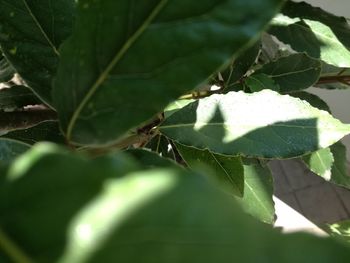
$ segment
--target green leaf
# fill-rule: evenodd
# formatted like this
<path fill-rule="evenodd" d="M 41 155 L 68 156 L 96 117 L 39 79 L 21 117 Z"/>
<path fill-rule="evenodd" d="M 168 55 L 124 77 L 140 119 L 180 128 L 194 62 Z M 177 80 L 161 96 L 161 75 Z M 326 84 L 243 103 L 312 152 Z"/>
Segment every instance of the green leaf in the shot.
<path fill-rule="evenodd" d="M 327 63 L 341 67 L 350 67 L 350 27 L 345 18 L 336 16 L 320 9 L 313 7 L 305 2 L 299 3 L 288 1 L 284 7 L 281 14 L 275 17 L 272 22 L 272 26 L 268 31 L 277 37 L 280 41 L 290 45 L 295 50 L 299 52 L 306 52 L 310 56 L 321 59 Z"/>
<path fill-rule="evenodd" d="M 265 89 L 271 89 L 269 90 L 279 91 L 280 89 L 279 85 L 274 81 L 274 79 L 267 75 L 262 73 L 258 74 L 254 74 L 248 77 L 244 82 L 247 87 L 253 92 L 257 92 L 261 91 Z"/>
<path fill-rule="evenodd" d="M 273 178 L 271 172 L 267 166 L 263 166 L 260 164 L 249 161 L 244 163 L 244 194 L 243 198 L 237 198 L 237 201 L 241 206 L 244 211 L 250 214 L 255 217 L 261 221 L 269 224 L 273 224 L 275 220 L 275 215 L 274 202 L 272 198 L 273 194 Z"/>
<path fill-rule="evenodd" d="M 15 71 L 14 69 L 4 56 L 0 54 L 0 83 L 2 82 L 6 82 L 12 79 L 14 75 Z"/>
<path fill-rule="evenodd" d="M 10 162 L 20 155 L 29 150 L 31 146 L 25 143 L 15 140 L 0 137 L 0 165 L 5 164 Z"/>
<path fill-rule="evenodd" d="M 228 196 L 209 184 L 204 177 L 178 169 L 156 169 L 141 171 L 136 164 L 125 156 L 120 154 L 91 160 L 72 154 L 48 144 L 38 146 L 16 161 L 9 169 L 7 173 L 0 176 L 0 203 L 1 249 L 9 258 L 13 259 L 21 255 L 24 262 L 51 262 L 72 263 L 98 262 L 163 263 L 171 259 L 177 262 L 245 262 L 249 263 L 258 262 L 263 258 L 268 262 L 292 262 L 309 263 L 311 259 L 321 263 L 330 262 L 348 262 L 350 253 L 346 246 L 328 238 L 319 238 L 305 234 L 283 235 L 277 231 L 261 224 L 241 212 Z M 16 249 L 7 249 L 3 241 L 11 242 Z"/>
<path fill-rule="evenodd" d="M 39 97 L 47 103 L 51 104 L 51 83 L 57 69 L 59 58 L 59 53 L 58 49 L 62 42 L 70 35 L 73 21 L 74 8 L 75 4 L 74 0 L 46 1 L 11 0 L 0 0 L 0 45 L 3 52 L 8 60 L 20 75 Z"/>
<path fill-rule="evenodd" d="M 132 149 L 125 152 L 127 153 L 136 159 L 138 163 L 146 168 L 159 168 L 180 167 L 173 161 L 165 156 L 161 156 L 157 153 L 146 150 L 136 149 Z"/>
<path fill-rule="evenodd" d="M 177 100 L 171 103 L 165 108 L 164 113 L 165 118 L 169 117 L 174 113 L 180 109 L 193 102 L 195 100 L 189 99 L 179 99 L 181 100 Z"/>
<path fill-rule="evenodd" d="M 7 111 L 5 112 L 17 110 L 29 105 L 35 105 L 42 104 L 42 102 L 33 93 L 30 89 L 24 86 L 11 86 L 13 87 L 0 89 L 0 111 Z"/>
<path fill-rule="evenodd" d="M 61 132 L 57 121 L 44 121 L 35 126 L 31 127 L 27 129 L 11 131 L 0 137 L 1 138 L 6 138 L 15 140 L 23 142 L 27 144 L 32 145 L 38 142 L 44 141 L 53 142 L 60 144 L 64 144 L 65 140 Z"/>
<path fill-rule="evenodd" d="M 231 90 L 230 88 L 236 84 L 248 71 L 253 65 L 257 59 L 258 56 L 261 48 L 261 41 L 257 41 L 254 45 L 245 51 L 239 56 L 235 59 L 233 60 L 231 64 L 225 71 L 221 72 L 222 77 L 224 81 L 224 85 L 226 90 Z"/>
<path fill-rule="evenodd" d="M 312 172 L 322 177 L 327 181 L 350 189 L 350 176 L 348 172 L 346 154 L 346 149 L 345 145 L 340 142 L 338 142 L 328 148 L 322 149 L 309 155 L 303 157 L 302 159 Z"/>
<path fill-rule="evenodd" d="M 329 234 L 334 237 L 344 241 L 346 242 L 350 242 L 350 220 L 345 220 L 347 221 L 342 221 L 330 224 L 323 225 L 322 228 L 324 230 Z"/>
<path fill-rule="evenodd" d="M 171 1 L 157 0 L 138 2 L 107 0 L 95 2 L 85 0 L 79 1 L 77 22 L 72 37 L 63 45 L 60 65 L 53 92 L 54 100 L 62 126 L 68 140 L 77 144 L 90 145 L 100 145 L 116 141 L 130 129 L 150 119 L 168 104 L 184 93 L 201 85 L 223 66 L 247 44 L 255 39 L 280 6 L 282 0 L 268 0 L 264 1 L 246 0 L 243 5 L 235 0 L 218 1 L 208 0 L 200 3 L 186 0 Z"/>
<path fill-rule="evenodd" d="M 327 180 L 328 181 L 332 178 L 332 174 L 331 170 L 334 163 L 334 157 L 329 147 L 324 149 L 321 149 L 309 155 L 302 157 L 302 159 L 307 166 L 308 166 L 311 171 Z"/>
<path fill-rule="evenodd" d="M 228 192 L 236 196 L 242 197 L 244 193 L 244 180 L 245 182 L 242 160 L 238 157 L 234 157 L 226 156 L 215 154 L 207 150 L 199 150 L 195 148 L 191 147 L 187 147 L 180 144 L 176 144 L 176 147 L 182 157 L 188 165 L 192 168 L 201 167 L 205 166 L 212 170 L 212 174 L 221 184 Z"/>
<path fill-rule="evenodd" d="M 228 155 L 241 155 L 250 157 L 273 158 L 288 158 L 300 156 L 306 153 L 315 151 L 321 148 L 326 148 L 339 140 L 350 132 L 350 125 L 344 124 L 334 118 L 327 112 L 316 109 L 306 102 L 287 95 L 282 95 L 270 90 L 250 94 L 239 92 L 233 92 L 223 95 L 215 95 L 195 102 L 185 107 L 172 115 L 160 125 L 159 130 L 166 136 L 184 145 L 191 146 L 201 149 L 208 149 L 213 152 Z"/>
<path fill-rule="evenodd" d="M 316 95 L 303 91 L 299 91 L 301 92 L 292 92 L 290 95 L 290 96 L 304 100 L 308 102 L 312 106 L 321 110 L 327 111 L 327 112 L 331 113 L 331 111 L 329 107 L 325 101 L 324 101 Z"/>
<path fill-rule="evenodd" d="M 271 78 L 280 87 L 280 91 L 284 93 L 288 92 L 301 90 L 306 89 L 310 87 L 317 82 L 320 76 L 321 70 L 321 61 L 312 58 L 305 54 L 301 53 L 297 53 L 286 57 L 283 57 L 277 60 L 264 65 L 261 69 L 257 70 L 252 77 L 256 74 L 265 74 Z"/>
<path fill-rule="evenodd" d="M 332 175 L 330 181 L 331 182 L 333 183 L 350 189 L 350 177 L 348 171 L 347 161 L 346 154 L 346 149 L 345 145 L 340 142 L 338 142 L 330 147 L 332 153 L 334 157 L 334 163 L 332 167 L 332 172 L 331 170 Z"/>

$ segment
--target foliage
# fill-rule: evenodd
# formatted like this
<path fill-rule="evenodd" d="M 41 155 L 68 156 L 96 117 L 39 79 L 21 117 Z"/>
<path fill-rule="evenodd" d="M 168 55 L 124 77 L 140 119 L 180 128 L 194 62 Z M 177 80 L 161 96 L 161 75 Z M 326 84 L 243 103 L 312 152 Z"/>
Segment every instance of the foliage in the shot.
<path fill-rule="evenodd" d="M 326 103 L 306 90 L 312 86 L 329 89 L 346 88 L 350 86 L 350 27 L 345 18 L 335 16 L 307 4 L 280 0 L 224 0 L 187 1 L 151 0 L 147 1 L 83 0 L 40 1 L 30 0 L 0 0 L 0 262 L 145 262 L 349 262 L 350 249 L 336 238 L 319 238 L 304 234 L 286 235 L 271 227 L 275 219 L 272 176 L 267 163 L 273 159 L 299 158 L 314 173 L 333 183 L 350 189 L 350 181 L 346 166 L 346 148 L 339 140 L 350 133 L 350 124 L 345 124 L 333 117 Z M 348 231 L 337 231 L 336 236 L 348 235 Z"/>

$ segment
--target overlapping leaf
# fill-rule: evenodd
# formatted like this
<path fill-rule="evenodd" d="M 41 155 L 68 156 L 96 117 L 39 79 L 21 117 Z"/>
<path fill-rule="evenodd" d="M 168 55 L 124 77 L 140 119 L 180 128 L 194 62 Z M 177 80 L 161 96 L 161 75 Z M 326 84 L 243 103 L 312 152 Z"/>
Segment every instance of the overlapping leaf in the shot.
<path fill-rule="evenodd" d="M 284 93 L 301 90 L 307 89 L 317 82 L 320 76 L 321 70 L 321 62 L 306 55 L 302 53 L 298 53 L 285 57 L 283 57 L 277 60 L 264 65 L 261 69 L 257 70 L 251 78 L 255 76 L 255 74 L 265 74 L 269 77 L 280 87 L 280 91 Z"/>
<path fill-rule="evenodd" d="M 26 106 L 33 105 L 41 104 L 42 102 L 33 93 L 30 89 L 24 86 L 13 86 L 9 88 L 4 88 L 0 90 L 0 111 L 6 111 L 6 112 L 15 110 L 20 109 Z"/>
<path fill-rule="evenodd" d="M 240 157 L 236 157 L 224 156 L 213 153 L 207 150 L 199 150 L 195 148 L 191 147 L 187 147 L 177 143 L 176 147 L 187 164 L 192 168 L 200 167 L 204 167 L 208 166 L 209 169 L 212 169 L 213 176 L 221 183 L 228 192 L 236 196 L 243 197 L 245 188 L 245 182 L 243 164 Z"/>
<path fill-rule="evenodd" d="M 3 164 L 8 163 L 12 161 L 20 155 L 29 150 L 31 146 L 28 144 L 19 141 L 6 138 L 1 138 L 0 136 L 0 164 Z"/>
<path fill-rule="evenodd" d="M 322 239 L 304 234 L 284 236 L 272 229 L 264 226 L 242 213 L 234 204 L 231 198 L 211 186 L 204 177 L 177 169 L 154 169 L 146 171 L 138 171 L 138 164 L 121 154 L 102 158 L 92 161 L 46 144 L 37 147 L 19 159 L 8 169 L 7 173 L 0 176 L 0 223 L 2 240 L 16 246 L 14 251 L 0 242 L 2 253 L 12 261 L 20 255 L 23 261 L 32 262 L 59 262 L 63 263 L 106 262 L 155 263 L 168 262 L 170 258 L 180 262 L 201 262 L 208 263 L 217 260 L 221 262 L 257 262 L 263 258 L 270 262 L 309 262 L 312 258 L 320 262 L 347 262 L 350 257 L 350 252 L 345 246 L 329 239 Z"/>
<path fill-rule="evenodd" d="M 225 95 L 214 95 L 208 98 L 202 99 L 189 105 L 178 111 L 165 120 L 159 128 L 162 133 L 172 139 L 182 144 L 202 149 L 208 149 L 214 152 L 229 155 L 238 155 L 268 158 L 289 158 L 299 156 L 332 145 L 350 132 L 350 126 L 335 119 L 328 113 L 312 107 L 309 103 L 292 97 L 288 95 L 281 95 L 273 91 L 265 90 L 265 91 L 249 94 L 241 92 L 231 92 Z"/>
<path fill-rule="evenodd" d="M 336 16 L 320 9 L 312 6 L 305 2 L 299 3 L 288 1 L 284 7 L 281 14 L 274 18 L 269 32 L 274 35 L 285 44 L 289 44 L 295 51 L 302 52 L 306 52 L 312 57 L 321 59 L 327 63 L 337 66 L 344 67 L 350 67 L 350 27 L 345 18 Z"/>
<path fill-rule="evenodd" d="M 0 83 L 2 82 L 6 82 L 12 79 L 14 75 L 15 71 L 11 64 L 7 61 L 7 59 L 1 54 L 1 50 L 0 52 Z"/>
<path fill-rule="evenodd" d="M 0 0 L 0 45 L 7 58 L 15 69 L 32 89 L 47 103 L 51 103 L 51 94 L 52 80 L 56 72 L 59 58 L 59 45 L 71 34 L 75 4 L 74 0 L 46 1 L 12 0 Z"/>
<path fill-rule="evenodd" d="M 255 1 L 251 0 L 240 1 L 232 0 L 221 1 L 209 0 L 199 3 L 187 0 L 169 1 L 164 0 L 140 1 L 125 1 L 105 0 L 96 2 L 84 0 L 79 2 L 79 13 L 73 35 L 62 48 L 62 60 L 54 88 L 54 98 L 64 132 L 69 140 L 78 144 L 99 145 L 109 143 L 118 139 L 130 129 L 149 119 L 182 94 L 195 88 L 204 82 L 243 48 L 248 42 L 252 41 L 276 12 L 282 1 L 278 0 Z"/>

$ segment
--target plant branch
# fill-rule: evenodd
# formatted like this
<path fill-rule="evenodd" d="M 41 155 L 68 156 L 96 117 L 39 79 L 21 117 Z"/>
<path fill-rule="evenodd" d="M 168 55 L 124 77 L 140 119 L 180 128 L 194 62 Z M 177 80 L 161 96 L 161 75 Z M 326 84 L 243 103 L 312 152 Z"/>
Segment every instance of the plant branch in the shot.
<path fill-rule="evenodd" d="M 338 82 L 343 83 L 349 85 L 350 79 L 350 75 L 345 75 L 341 76 L 340 75 L 336 76 L 333 76 L 321 77 L 317 83 L 318 84 L 325 84 L 336 83 Z"/>
<path fill-rule="evenodd" d="M 0 229 L 0 246 L 13 262 L 18 263 L 29 263 L 33 262 L 24 252 L 20 250 L 20 249 L 17 245 L 13 243 L 13 241 L 9 239 L 5 233 Z"/>
<path fill-rule="evenodd" d="M 47 109 L 39 109 L 33 108 L 35 109 L 30 109 L 22 111 L 6 112 L 0 112 L 0 131 L 9 131 L 19 129 L 25 129 L 34 126 L 43 121 L 50 120 L 57 120 L 57 112 Z"/>

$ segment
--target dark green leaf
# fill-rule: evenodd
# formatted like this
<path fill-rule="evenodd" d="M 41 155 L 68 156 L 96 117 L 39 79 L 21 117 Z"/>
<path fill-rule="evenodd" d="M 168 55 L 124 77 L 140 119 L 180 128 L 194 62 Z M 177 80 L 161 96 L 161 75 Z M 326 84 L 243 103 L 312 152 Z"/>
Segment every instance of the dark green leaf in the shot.
<path fill-rule="evenodd" d="M 267 166 L 263 166 L 258 163 L 250 163 L 246 162 L 248 163 L 244 163 L 244 195 L 242 199 L 238 198 L 237 197 L 237 201 L 241 206 L 244 211 L 250 214 L 263 222 L 270 224 L 273 224 L 275 220 L 275 215 L 274 202 L 272 198 L 273 194 L 273 178 L 269 169 Z"/>
<path fill-rule="evenodd" d="M 238 157 L 234 157 L 226 156 L 215 154 L 207 150 L 199 150 L 195 148 L 191 147 L 187 147 L 180 144 L 175 144 L 180 154 L 185 161 L 191 168 L 202 167 L 207 167 L 212 170 L 212 173 L 215 179 L 217 179 L 224 187 L 230 193 L 236 196 L 242 197 L 244 193 L 244 174 L 242 160 Z"/>
<path fill-rule="evenodd" d="M 25 152 L 30 149 L 31 146 L 25 143 L 18 141 L 10 139 L 0 137 L 0 165 L 6 163 L 10 162 L 17 157 Z"/>
<path fill-rule="evenodd" d="M 2 82 L 6 82 L 12 79 L 14 75 L 15 71 L 11 64 L 9 63 L 5 57 L 0 54 L 0 83 Z"/>
<path fill-rule="evenodd" d="M 340 142 L 338 142 L 330 147 L 332 153 L 334 157 L 334 163 L 332 167 L 332 172 L 331 170 L 332 175 L 330 179 L 331 182 L 336 184 L 350 189 L 350 177 L 348 171 L 347 161 L 346 154 L 346 149 L 345 145 Z"/>
<path fill-rule="evenodd" d="M 0 43 L 2 50 L 12 65 L 31 88 L 47 103 L 51 103 L 51 82 L 56 72 L 59 58 L 59 53 L 58 49 L 61 43 L 70 35 L 73 21 L 74 7 L 75 5 L 74 0 L 44 1 L 22 0 L 0 0 Z"/>
<path fill-rule="evenodd" d="M 345 18 L 336 16 L 320 9 L 312 6 L 304 2 L 298 3 L 288 1 L 282 10 L 282 14 L 277 16 L 273 21 L 269 32 L 274 35 L 283 42 L 290 45 L 295 50 L 299 52 L 306 52 L 310 56 L 321 59 L 327 63 L 342 67 L 350 67 L 350 27 Z"/>
<path fill-rule="evenodd" d="M 159 129 L 166 136 L 182 144 L 227 155 L 241 155 L 251 157 L 274 158 L 289 158 L 299 156 L 332 145 L 350 132 L 350 125 L 343 124 L 328 113 L 314 108 L 306 102 L 287 95 L 281 95 L 268 89 L 263 91 L 251 94 L 246 94 L 242 92 L 233 92 L 223 95 L 214 95 L 208 98 L 202 99 L 187 106 L 172 115 L 162 123 Z"/>
<path fill-rule="evenodd" d="M 180 0 L 175 1 L 159 0 L 131 2 L 127 0 L 118 1 L 106 0 L 97 2 L 84 0 L 79 2 L 77 21 L 72 38 L 63 45 L 60 66 L 54 88 L 54 99 L 66 137 L 74 143 L 88 145 L 102 145 L 117 140 L 130 129 L 150 119 L 168 104 L 184 93 L 201 85 L 214 73 L 223 66 L 249 42 L 256 37 L 275 13 L 282 2 L 281 0 L 267 0 L 263 1 L 247 0 L 243 3 L 235 0 L 220 1 L 214 0 L 201 1 L 201 5 L 194 1 Z"/>
<path fill-rule="evenodd" d="M 280 89 L 279 85 L 274 81 L 274 79 L 267 75 L 262 73 L 258 73 L 260 74 L 254 74 L 248 77 L 245 81 L 245 85 L 253 92 L 257 92 L 261 91 L 265 89 L 271 89 L 269 90 L 279 91 Z"/>
<path fill-rule="evenodd" d="M 298 53 L 285 57 L 283 57 L 277 60 L 264 65 L 261 69 L 257 70 L 254 75 L 263 73 L 267 75 L 279 85 L 280 91 L 285 93 L 288 92 L 301 90 L 306 89 L 316 83 L 320 76 L 321 68 L 321 62 L 306 55 L 302 53 Z"/>
<path fill-rule="evenodd" d="M 6 138 L 15 140 L 23 142 L 27 144 L 32 145 L 38 142 L 45 141 L 54 142 L 60 144 L 62 144 L 66 141 L 61 132 L 57 121 L 45 121 L 33 127 L 26 129 L 20 130 L 16 130 L 8 133 L 0 137 L 1 138 Z"/>
<path fill-rule="evenodd" d="M 143 150 L 137 149 L 127 150 L 126 152 L 137 160 L 139 164 L 147 168 L 158 168 L 165 167 L 163 168 L 174 167 L 178 167 L 178 166 L 175 162 L 170 159 L 166 158 L 167 156 L 162 155 L 162 156 L 154 152 Z"/>
<path fill-rule="evenodd" d="M 157 169 L 136 172 L 137 165 L 122 155 L 105 157 L 92 161 L 57 149 L 53 146 L 45 144 L 34 149 L 19 159 L 11 166 L 6 174 L 1 175 L 0 194 L 0 222 L 2 240 L 11 241 L 22 254 L 25 262 L 45 262 L 80 263 L 95 262 L 162 263 L 171 261 L 178 262 L 238 262 L 255 263 L 263 259 L 267 262 L 290 262 L 310 263 L 347 262 L 350 258 L 350 253 L 347 247 L 331 239 L 319 238 L 305 234 L 283 235 L 276 231 L 261 224 L 241 213 L 229 197 L 210 185 L 202 176 L 186 172 L 181 169 Z M 13 259 L 13 251 L 0 244 L 2 251 Z"/>
<path fill-rule="evenodd" d="M 224 71 L 221 74 L 224 81 L 224 85 L 226 90 L 231 90 L 230 88 L 245 75 L 255 62 L 259 54 L 261 46 L 261 42 L 259 41 L 258 41 L 251 47 L 242 53 L 240 56 L 233 60 L 232 64 Z"/>
<path fill-rule="evenodd" d="M 0 89 L 0 111 L 11 111 L 22 108 L 29 105 L 35 105 L 43 103 L 33 94 L 33 93 L 30 89 L 24 86 L 11 86 L 13 87 Z"/>
<path fill-rule="evenodd" d="M 321 110 L 324 110 L 330 113 L 331 113 L 330 109 L 326 102 L 324 101 L 316 95 L 314 95 L 314 94 L 302 91 L 298 92 L 294 92 L 290 94 L 292 97 L 299 98 L 299 99 L 307 101 L 312 106 Z"/>

